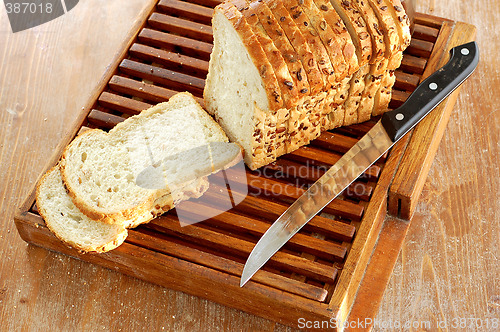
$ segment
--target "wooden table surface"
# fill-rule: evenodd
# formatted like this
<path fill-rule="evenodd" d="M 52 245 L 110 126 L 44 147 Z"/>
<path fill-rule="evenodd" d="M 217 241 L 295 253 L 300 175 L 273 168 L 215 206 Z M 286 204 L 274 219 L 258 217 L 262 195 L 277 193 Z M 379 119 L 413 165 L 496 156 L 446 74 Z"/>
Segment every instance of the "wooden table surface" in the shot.
<path fill-rule="evenodd" d="M 222 330 L 289 331 L 294 329 L 195 297 L 156 286 L 86 263 L 27 244 L 19 238 L 13 220 L 15 210 L 27 194 L 59 140 L 69 128 L 141 12 L 152 5 L 150 0 L 105 1 L 83 0 L 66 15 L 38 27 L 12 34 L 4 7 L 0 9 L 0 331 L 35 330 L 93 331 L 100 330 L 148 330 L 209 331 Z M 448 329 L 465 323 L 471 331 L 471 323 L 482 323 L 484 330 L 494 331 L 494 323 L 500 324 L 500 92 L 500 35 L 496 24 L 500 19 L 500 1 L 419 0 L 417 11 L 477 25 L 477 39 L 481 52 L 481 60 L 477 71 L 464 85 L 431 169 L 406 239 L 377 317 L 381 323 L 375 330 L 384 330 L 382 325 L 410 323 L 425 328 L 428 321 L 433 331 L 446 320 Z"/>

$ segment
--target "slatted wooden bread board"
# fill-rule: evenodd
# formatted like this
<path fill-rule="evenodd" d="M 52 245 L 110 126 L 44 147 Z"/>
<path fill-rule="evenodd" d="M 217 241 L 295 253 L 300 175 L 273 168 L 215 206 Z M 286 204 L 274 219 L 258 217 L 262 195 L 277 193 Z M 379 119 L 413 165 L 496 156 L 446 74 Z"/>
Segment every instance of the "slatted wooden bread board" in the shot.
<path fill-rule="evenodd" d="M 29 195 L 15 219 L 20 234 L 25 241 L 124 273 L 150 282 L 205 298 L 295 327 L 299 318 L 314 320 L 344 319 L 375 314 L 408 225 L 406 221 L 392 227 L 393 237 L 388 238 L 387 233 L 392 228 L 383 222 L 388 210 L 409 220 L 458 92 L 455 93 L 412 133 L 403 139 L 298 234 L 243 288 L 238 287 L 244 261 L 259 238 L 269 226 L 303 190 L 304 186 L 317 178 L 373 126 L 374 121 L 326 132 L 310 144 L 258 171 L 247 171 L 249 196 L 235 208 L 209 220 L 191 226 L 180 227 L 175 212 L 170 212 L 148 224 L 130 231 L 128 239 L 122 246 L 106 254 L 81 254 L 63 244 L 48 231 L 34 204 L 34 189 Z M 136 27 L 79 117 L 79 123 L 61 142 L 47 169 L 56 163 L 63 149 L 79 131 L 89 128 L 109 129 L 127 117 L 167 99 L 177 91 L 191 91 L 203 105 L 202 94 L 211 48 L 210 18 L 218 0 L 160 0 L 144 14 L 144 21 Z M 475 29 L 468 25 L 425 15 L 418 14 L 412 43 L 406 52 L 397 79 L 390 107 L 400 106 L 422 79 L 446 62 L 448 50 L 455 45 L 472 40 Z M 212 184 L 203 201 L 191 200 L 184 207 L 194 212 L 210 208 L 220 198 L 218 182 L 222 175 L 211 176 Z M 392 249 L 386 257 L 374 257 L 377 267 L 368 264 L 373 253 L 385 247 Z M 356 294 L 369 298 L 374 305 L 358 302 Z M 232 195 L 242 194 L 233 188 Z"/>

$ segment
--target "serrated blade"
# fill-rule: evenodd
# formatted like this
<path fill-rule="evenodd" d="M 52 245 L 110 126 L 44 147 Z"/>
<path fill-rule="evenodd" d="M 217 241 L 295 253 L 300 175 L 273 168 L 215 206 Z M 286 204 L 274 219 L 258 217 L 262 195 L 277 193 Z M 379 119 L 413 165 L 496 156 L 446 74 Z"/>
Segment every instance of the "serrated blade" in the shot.
<path fill-rule="evenodd" d="M 280 216 L 266 232 L 258 242 L 252 251 L 244 267 L 241 279 L 240 286 L 244 285 L 278 250 L 320 211 L 327 205 L 355 180 L 394 144 L 379 120 L 379 122 L 366 134 L 319 179 Z"/>

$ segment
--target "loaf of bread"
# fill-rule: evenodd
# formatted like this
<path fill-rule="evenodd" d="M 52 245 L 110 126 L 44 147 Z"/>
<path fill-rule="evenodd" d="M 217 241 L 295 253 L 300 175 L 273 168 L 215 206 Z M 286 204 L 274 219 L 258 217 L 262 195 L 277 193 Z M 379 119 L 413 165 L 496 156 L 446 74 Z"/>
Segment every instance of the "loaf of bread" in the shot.
<path fill-rule="evenodd" d="M 245 162 L 253 170 L 274 161 L 277 157 L 295 150 L 319 136 L 322 131 L 365 121 L 387 110 L 395 78 L 394 71 L 401 65 L 402 53 L 410 43 L 409 20 L 399 0 L 229 0 L 216 7 L 212 21 L 214 42 L 204 93 L 206 108 L 215 118 L 232 141 L 240 144 L 245 149 Z"/>
<path fill-rule="evenodd" d="M 76 137 L 64 151 L 59 164 L 43 176 L 37 187 L 37 206 L 48 227 L 61 240 L 83 252 L 105 252 L 118 246 L 125 240 L 128 228 L 136 227 L 171 209 L 184 200 L 200 197 L 209 187 L 207 176 L 220 170 L 229 167 L 242 160 L 241 149 L 237 143 L 229 143 L 227 137 L 219 125 L 206 113 L 189 93 L 179 93 L 169 100 L 127 119 L 108 132 L 97 129 L 89 130 Z"/>

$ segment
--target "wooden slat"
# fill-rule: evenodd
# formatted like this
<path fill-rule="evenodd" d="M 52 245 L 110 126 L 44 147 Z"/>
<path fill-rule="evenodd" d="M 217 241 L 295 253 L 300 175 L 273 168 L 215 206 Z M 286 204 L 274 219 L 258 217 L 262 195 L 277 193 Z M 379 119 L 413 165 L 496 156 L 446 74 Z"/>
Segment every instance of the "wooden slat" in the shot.
<path fill-rule="evenodd" d="M 395 73 L 396 77 L 396 81 L 394 85 L 394 88 L 407 91 L 412 91 L 416 88 L 419 83 L 420 79 L 420 76 L 406 73 L 399 70 L 398 69 Z"/>
<path fill-rule="evenodd" d="M 418 25 L 422 25 L 434 28 L 439 29 L 442 27 L 445 22 L 450 23 L 454 22 L 454 21 L 444 18 L 422 13 L 418 13 L 415 18 L 415 24 Z"/>
<path fill-rule="evenodd" d="M 186 260 L 200 265 L 205 266 L 237 276 L 240 276 L 243 270 L 243 264 L 226 258 L 210 254 L 198 249 L 192 248 L 181 243 L 176 242 L 171 238 L 161 237 L 156 233 L 150 234 L 141 228 L 139 231 L 131 230 L 127 238 L 127 242 L 132 244 Z M 310 299 L 323 302 L 327 294 L 327 291 L 319 287 L 301 282 L 273 273 L 264 270 L 260 270 L 254 275 L 253 280 L 262 284 Z"/>
<path fill-rule="evenodd" d="M 411 42 L 410 46 L 407 48 L 405 52 L 411 55 L 415 56 L 428 58 L 430 55 L 432 51 L 434 45 L 432 42 L 424 41 L 425 40 L 412 39 Z"/>
<path fill-rule="evenodd" d="M 120 65 L 120 71 L 126 74 L 148 80 L 161 85 L 164 87 L 174 89 L 184 89 L 196 94 L 201 95 L 204 87 L 204 80 L 199 78 L 180 73 L 162 68 L 134 61 L 125 58 Z"/>
<path fill-rule="evenodd" d="M 396 108 L 400 106 L 404 103 L 411 93 L 409 92 L 398 90 L 394 89 L 392 92 L 392 99 L 389 106 L 392 108 Z"/>
<path fill-rule="evenodd" d="M 326 150 L 334 151 L 342 154 L 347 152 L 358 140 L 354 138 L 342 135 L 338 133 L 333 133 L 329 131 L 325 131 L 317 138 L 311 142 L 310 146 L 317 146 L 322 148 Z"/>
<path fill-rule="evenodd" d="M 261 196 L 266 196 L 289 201 L 293 201 L 299 198 L 305 191 L 305 189 L 289 183 L 285 183 L 272 178 L 268 178 L 254 174 L 248 171 L 247 176 L 249 188 L 252 193 Z M 323 209 L 323 212 L 353 220 L 358 221 L 360 220 L 364 210 L 363 206 L 352 202 L 335 199 Z"/>
<path fill-rule="evenodd" d="M 338 133 L 346 136 L 350 136 L 354 137 L 358 140 L 363 136 L 375 125 L 376 121 L 372 120 L 369 121 L 353 125 L 346 127 L 340 127 L 333 130 L 333 133 Z"/>
<path fill-rule="evenodd" d="M 400 69 L 404 71 L 422 75 L 421 74 L 423 73 L 427 63 L 427 60 L 424 58 L 417 57 L 407 54 L 403 57 Z"/>
<path fill-rule="evenodd" d="M 209 60 L 212 49 L 212 44 L 196 40 L 159 31 L 148 28 L 144 28 L 138 35 L 138 40 L 142 43 L 157 47 L 189 56 L 196 57 L 207 60 Z"/>
<path fill-rule="evenodd" d="M 257 197 L 250 196 L 245 197 L 234 209 L 238 212 L 257 218 L 263 218 L 269 221 L 274 221 L 288 208 L 288 204 L 267 200 Z M 303 229 L 323 234 L 339 241 L 351 241 L 355 232 L 355 227 L 345 223 L 319 216 L 315 216 Z M 204 195 L 209 202 L 216 202 L 220 200 L 226 197 L 210 191 Z M 239 193 L 232 192 L 233 196 Z"/>
<path fill-rule="evenodd" d="M 424 25 L 418 24 L 416 24 L 415 27 L 412 37 L 413 38 L 431 42 L 435 42 L 439 34 L 439 28 L 436 28 Z"/>
<path fill-rule="evenodd" d="M 209 43 L 211 43 L 213 39 L 212 32 L 212 27 L 208 25 L 193 22 L 179 18 L 170 16 L 155 12 L 152 14 L 148 20 L 149 25 L 156 29 L 162 30 L 166 32 L 173 33 L 177 34 L 181 36 L 203 41 Z"/>
<path fill-rule="evenodd" d="M 169 69 L 186 74 L 202 78 L 206 77 L 208 70 L 208 62 L 206 61 L 172 52 L 159 49 L 149 46 L 136 43 L 131 46 L 129 52 L 131 56 L 147 61 L 157 63 L 163 66 L 167 69 Z"/>
<path fill-rule="evenodd" d="M 125 77 L 114 75 L 111 79 L 108 85 L 109 88 L 114 91 L 123 94 L 135 96 L 153 102 L 158 103 L 162 102 L 167 101 L 174 95 L 179 92 L 177 91 L 171 90 L 139 81 Z"/>
<path fill-rule="evenodd" d="M 179 92 L 176 91 L 129 78 L 117 75 L 114 75 L 109 82 L 108 86 L 110 90 L 123 94 L 138 97 L 153 103 L 159 103 L 167 101 L 175 94 Z M 195 96 L 194 98 L 204 107 L 204 103 L 203 99 Z"/>
<path fill-rule="evenodd" d="M 128 98 L 115 94 L 107 92 L 103 92 L 98 99 L 98 103 L 103 107 L 114 110 L 124 113 L 133 115 L 138 114 L 142 111 L 148 109 L 153 105 L 146 103 L 129 98 Z"/>
<path fill-rule="evenodd" d="M 87 118 L 88 122 L 96 127 L 100 128 L 109 129 L 113 128 L 115 125 L 125 120 L 125 118 L 93 109 L 89 114 Z"/>
<path fill-rule="evenodd" d="M 192 240 L 196 243 L 209 245 L 213 249 L 219 248 L 228 252 L 239 255 L 242 257 L 248 257 L 255 244 L 251 242 L 243 240 L 196 226 L 196 225 L 181 227 L 176 217 L 168 214 L 156 219 L 144 226 L 149 229 L 174 235 L 179 236 L 180 238 Z M 337 271 L 333 266 L 329 266 L 322 264 L 294 255 L 279 251 L 269 260 L 267 264 L 310 277 L 323 282 L 332 282 L 337 275 Z"/>
<path fill-rule="evenodd" d="M 182 211 L 182 215 L 197 221 L 201 220 L 202 225 L 211 225 L 215 227 L 237 232 L 239 234 L 252 234 L 255 239 L 260 238 L 267 230 L 271 224 L 230 211 L 226 211 L 214 204 L 210 204 L 202 199 L 182 202 L 179 206 L 176 207 L 176 211 Z M 297 250 L 304 251 L 327 260 L 342 261 L 347 253 L 347 248 L 340 244 L 322 240 L 302 233 L 298 233 L 287 243 L 284 248 L 289 248 L 293 250 Z M 206 219 L 208 215 L 216 215 L 213 217 Z"/>
<path fill-rule="evenodd" d="M 198 4 L 175 0 L 160 0 L 157 6 L 158 9 L 163 12 L 170 15 L 174 15 L 185 18 L 207 25 L 211 25 L 211 20 L 213 13 L 213 9 L 198 5 Z"/>

